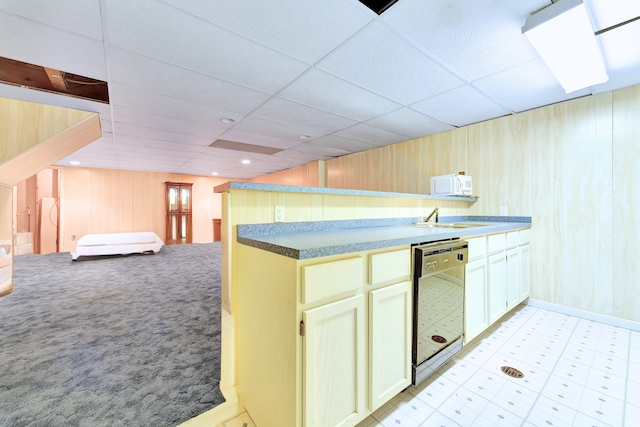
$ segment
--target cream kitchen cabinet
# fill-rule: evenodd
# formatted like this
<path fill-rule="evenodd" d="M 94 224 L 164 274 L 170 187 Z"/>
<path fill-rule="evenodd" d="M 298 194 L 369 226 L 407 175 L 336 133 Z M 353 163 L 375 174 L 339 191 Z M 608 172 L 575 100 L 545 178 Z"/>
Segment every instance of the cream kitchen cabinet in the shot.
<path fill-rule="evenodd" d="M 362 294 L 302 312 L 305 326 L 303 350 L 304 394 L 304 426 L 321 426 L 355 425 L 365 412 L 365 365 L 364 298 Z"/>
<path fill-rule="evenodd" d="M 507 312 L 507 260 L 505 252 L 502 252 L 489 256 L 487 266 L 488 264 L 488 314 L 489 326 L 495 322 Z"/>
<path fill-rule="evenodd" d="M 488 257 L 487 261 L 488 275 L 488 320 L 489 326 L 506 313 L 507 287 L 507 269 L 505 249 L 507 241 L 505 232 L 487 236 L 487 251 Z"/>
<path fill-rule="evenodd" d="M 528 297 L 530 281 L 529 276 L 529 236 L 530 230 L 522 230 L 496 234 L 488 236 L 488 281 L 489 295 L 488 300 L 489 326 L 497 320 Z"/>
<path fill-rule="evenodd" d="M 530 296 L 531 275 L 530 268 L 530 229 L 519 231 L 519 240 L 520 262 L 519 269 L 520 273 L 519 280 L 519 297 L 520 303 Z"/>
<path fill-rule="evenodd" d="M 469 244 L 468 253 L 469 261 L 465 268 L 464 329 L 464 343 L 466 344 L 482 332 L 488 327 L 487 300 L 487 268 L 486 253 L 487 245 L 485 236 L 466 239 Z"/>
<path fill-rule="evenodd" d="M 302 427 L 354 426 L 411 383 L 411 316 L 410 251 L 409 246 L 302 260 L 298 260 L 244 245 L 238 245 L 238 270 L 234 272 L 242 285 L 233 289 L 233 298 L 237 389 L 240 400 L 258 427 L 296 426 Z"/>
<path fill-rule="evenodd" d="M 411 312 L 412 288 L 410 280 L 381 288 L 370 292 L 369 353 L 370 403 L 369 409 L 373 412 L 409 385 L 411 381 Z"/>

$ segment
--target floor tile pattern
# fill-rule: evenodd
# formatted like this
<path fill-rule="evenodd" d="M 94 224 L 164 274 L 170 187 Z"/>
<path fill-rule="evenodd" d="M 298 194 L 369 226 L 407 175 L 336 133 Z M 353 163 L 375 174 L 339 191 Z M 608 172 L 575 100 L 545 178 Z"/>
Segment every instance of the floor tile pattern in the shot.
<path fill-rule="evenodd" d="M 456 427 L 479 426 L 512 426 L 534 427 L 565 426 L 600 426 L 619 427 L 636 426 L 640 416 L 640 332 L 630 330 L 529 306 L 519 306 L 487 330 L 439 369 L 437 373 L 418 386 L 399 394 L 361 423 L 357 427 L 447 426 Z M 514 367 L 524 373 L 524 378 L 518 379 L 507 376 L 499 369 L 503 366 Z"/>

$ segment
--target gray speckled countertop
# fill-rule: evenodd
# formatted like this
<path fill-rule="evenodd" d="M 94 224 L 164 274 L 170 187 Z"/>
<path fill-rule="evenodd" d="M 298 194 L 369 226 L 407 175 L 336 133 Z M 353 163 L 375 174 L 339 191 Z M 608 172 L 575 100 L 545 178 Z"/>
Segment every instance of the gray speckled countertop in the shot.
<path fill-rule="evenodd" d="M 444 200 L 465 201 L 474 202 L 478 200 L 478 196 L 471 196 L 467 197 L 461 196 L 435 196 L 423 194 L 402 193 L 347 189 L 318 187 L 292 186 L 283 185 L 231 181 L 214 187 L 214 193 L 221 193 L 231 189 L 238 189 L 260 191 L 274 191 L 292 193 L 307 193 L 333 195 L 349 195 L 360 196 L 393 197 L 416 198 L 427 199 Z"/>
<path fill-rule="evenodd" d="M 527 228 L 531 226 L 531 217 L 496 217 L 464 216 L 462 217 L 440 217 L 440 223 L 461 223 L 474 224 L 478 226 L 466 228 L 427 228 L 412 226 L 418 220 L 414 218 L 382 219 L 286 223 L 252 224 L 238 225 L 238 242 L 244 244 L 296 259 L 305 259 L 375 249 L 458 238 Z"/>

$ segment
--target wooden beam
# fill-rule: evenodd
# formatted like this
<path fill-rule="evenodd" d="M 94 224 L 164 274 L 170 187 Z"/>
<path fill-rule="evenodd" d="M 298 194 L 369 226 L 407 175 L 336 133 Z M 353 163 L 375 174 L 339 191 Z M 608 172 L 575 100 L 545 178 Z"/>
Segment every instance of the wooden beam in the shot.
<path fill-rule="evenodd" d="M 58 90 L 66 92 L 68 90 L 67 85 L 64 79 L 63 74 L 61 71 L 46 67 L 43 67 L 53 87 Z"/>

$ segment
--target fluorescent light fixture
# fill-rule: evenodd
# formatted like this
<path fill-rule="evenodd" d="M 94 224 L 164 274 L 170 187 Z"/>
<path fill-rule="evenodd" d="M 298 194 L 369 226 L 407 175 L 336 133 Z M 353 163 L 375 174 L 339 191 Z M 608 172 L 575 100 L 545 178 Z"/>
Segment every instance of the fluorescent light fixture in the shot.
<path fill-rule="evenodd" d="M 603 61 L 587 10 L 582 0 L 560 0 L 528 17 L 521 32 L 525 34 L 549 69 L 556 77 L 567 93 L 600 83 L 606 82 L 608 78 Z"/>
<path fill-rule="evenodd" d="M 69 163 L 74 166 L 75 166 L 82 164 L 78 161 L 70 161 Z"/>
<path fill-rule="evenodd" d="M 250 164 L 251 162 L 250 160 L 246 159 L 242 160 L 242 163 L 245 164 Z"/>

